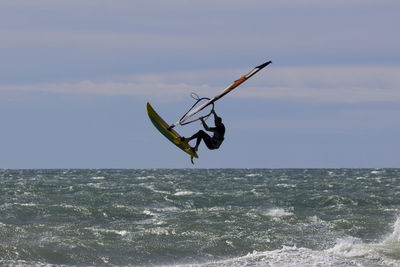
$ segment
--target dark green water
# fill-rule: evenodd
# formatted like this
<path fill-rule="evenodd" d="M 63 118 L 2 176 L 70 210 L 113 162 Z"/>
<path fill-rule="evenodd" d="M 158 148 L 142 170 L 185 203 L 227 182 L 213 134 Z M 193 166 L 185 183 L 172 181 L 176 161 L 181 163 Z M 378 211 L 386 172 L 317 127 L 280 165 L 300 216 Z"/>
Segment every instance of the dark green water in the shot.
<path fill-rule="evenodd" d="M 191 170 L 0 170 L 0 265 L 45 265 L 100 266 L 196 265 L 217 266 L 400 266 L 400 169 L 233 169 Z"/>

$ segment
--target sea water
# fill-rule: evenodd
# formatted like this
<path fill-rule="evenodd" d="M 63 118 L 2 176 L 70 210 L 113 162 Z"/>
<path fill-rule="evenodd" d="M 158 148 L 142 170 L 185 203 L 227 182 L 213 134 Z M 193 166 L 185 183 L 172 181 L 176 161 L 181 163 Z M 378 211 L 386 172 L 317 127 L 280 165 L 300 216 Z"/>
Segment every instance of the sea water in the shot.
<path fill-rule="evenodd" d="M 0 170 L 0 265 L 21 266 L 164 266 L 170 265 L 193 266 L 400 266 L 400 169 L 171 169 L 125 170 Z"/>

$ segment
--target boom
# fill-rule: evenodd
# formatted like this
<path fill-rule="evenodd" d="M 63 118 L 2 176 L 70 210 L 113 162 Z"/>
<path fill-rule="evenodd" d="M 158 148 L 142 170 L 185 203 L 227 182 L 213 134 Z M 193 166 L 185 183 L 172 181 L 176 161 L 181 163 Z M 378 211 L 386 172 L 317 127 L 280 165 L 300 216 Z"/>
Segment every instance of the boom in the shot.
<path fill-rule="evenodd" d="M 171 129 L 177 125 L 182 125 L 185 121 L 216 101 L 224 96 L 234 89 L 257 73 L 259 71 L 271 63 L 273 62 L 269 61 L 262 64 L 260 65 L 255 67 L 255 68 L 245 75 L 241 77 L 235 81 L 230 85 L 223 90 L 220 94 L 209 100 L 195 109 L 189 112 L 183 117 L 175 123 L 170 126 L 169 129 Z"/>

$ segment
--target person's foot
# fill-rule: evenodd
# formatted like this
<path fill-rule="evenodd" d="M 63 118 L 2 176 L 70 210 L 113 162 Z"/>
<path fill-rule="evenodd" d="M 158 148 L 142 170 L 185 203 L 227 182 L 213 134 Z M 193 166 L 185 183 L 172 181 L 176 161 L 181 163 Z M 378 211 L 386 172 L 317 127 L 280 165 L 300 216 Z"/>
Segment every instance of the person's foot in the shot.
<path fill-rule="evenodd" d="M 180 136 L 180 141 L 183 142 L 188 142 L 191 140 L 188 138 L 186 138 L 182 136 L 181 138 Z"/>

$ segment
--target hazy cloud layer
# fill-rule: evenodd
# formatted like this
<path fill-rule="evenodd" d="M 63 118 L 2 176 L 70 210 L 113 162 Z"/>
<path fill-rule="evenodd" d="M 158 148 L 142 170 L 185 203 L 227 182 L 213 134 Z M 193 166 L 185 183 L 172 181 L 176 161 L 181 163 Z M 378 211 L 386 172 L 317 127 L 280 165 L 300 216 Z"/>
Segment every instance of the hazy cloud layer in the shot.
<path fill-rule="evenodd" d="M 323 102 L 400 102 L 400 67 L 362 66 L 322 67 L 275 67 L 271 65 L 246 82 L 228 95 L 230 97 L 257 98 Z M 90 94 L 101 95 L 131 95 L 151 99 L 176 100 L 187 96 L 191 92 L 195 92 L 202 96 L 213 97 L 237 78 L 246 73 L 250 70 L 212 70 L 136 75 L 120 77 L 106 81 L 97 81 L 87 80 L 65 83 L 51 83 L 23 85 L 0 85 L 0 91 L 32 91 L 54 93 L 86 95 Z"/>
<path fill-rule="evenodd" d="M 400 2 L 391 0 L 377 1 L 372 0 L 328 1 L 303 0 L 299 1 L 186 1 L 182 0 L 164 1 L 51 1 L 47 0 L 33 1 L 3 1 L 0 5 L 0 49 L 3 53 L 0 63 L 0 82 L 9 84 L 81 80 L 92 80 L 99 77 L 132 73 L 147 73 L 249 66 L 270 59 L 280 66 L 391 64 L 400 64 L 400 37 L 398 33 Z"/>

